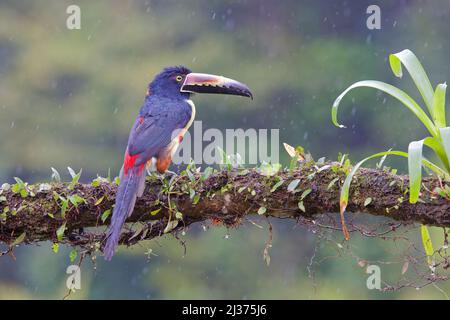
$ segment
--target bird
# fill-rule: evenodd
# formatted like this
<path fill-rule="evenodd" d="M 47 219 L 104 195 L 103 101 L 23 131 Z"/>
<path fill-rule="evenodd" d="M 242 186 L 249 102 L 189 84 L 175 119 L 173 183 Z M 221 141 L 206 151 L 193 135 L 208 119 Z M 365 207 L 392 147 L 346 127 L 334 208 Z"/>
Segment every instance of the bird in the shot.
<path fill-rule="evenodd" d="M 155 162 L 158 173 L 163 173 L 167 171 L 172 161 L 173 156 L 187 131 L 194 121 L 196 110 L 191 98 L 194 93 L 225 94 L 254 98 L 248 86 L 235 80 L 221 76 L 203 73 L 194 73 L 185 66 L 165 67 L 160 73 L 155 76 L 148 86 L 143 103 L 130 131 L 122 168 L 119 175 L 120 181 L 117 192 L 110 224 L 106 236 L 106 243 L 104 247 L 104 257 L 107 261 L 111 260 L 118 245 L 121 231 L 126 219 L 132 214 L 137 198 L 142 196 L 145 187 L 146 165 Z"/>

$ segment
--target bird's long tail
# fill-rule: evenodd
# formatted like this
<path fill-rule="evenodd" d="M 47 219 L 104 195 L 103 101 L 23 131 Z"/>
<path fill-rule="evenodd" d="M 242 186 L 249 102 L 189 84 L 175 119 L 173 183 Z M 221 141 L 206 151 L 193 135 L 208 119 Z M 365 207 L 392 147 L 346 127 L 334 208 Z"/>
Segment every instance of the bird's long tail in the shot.
<path fill-rule="evenodd" d="M 142 195 L 145 184 L 145 171 L 142 166 L 137 167 L 133 167 L 128 170 L 127 174 L 121 174 L 120 184 L 116 196 L 116 201 L 107 235 L 107 242 L 104 248 L 104 252 L 105 260 L 111 260 L 119 241 L 121 230 L 127 218 L 132 212 L 135 206 L 136 198 Z"/>

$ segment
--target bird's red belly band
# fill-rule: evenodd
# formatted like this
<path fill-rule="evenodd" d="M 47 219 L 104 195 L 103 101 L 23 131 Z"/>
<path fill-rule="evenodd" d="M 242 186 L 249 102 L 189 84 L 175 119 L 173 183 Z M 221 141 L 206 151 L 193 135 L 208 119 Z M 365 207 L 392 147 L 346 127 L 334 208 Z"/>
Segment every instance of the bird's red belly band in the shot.
<path fill-rule="evenodd" d="M 127 176 L 129 172 L 129 170 L 133 168 L 135 164 L 136 160 L 139 155 L 140 154 L 130 155 L 129 156 L 128 152 L 125 153 L 124 166 L 124 172 L 125 176 Z M 143 170 L 145 166 L 145 162 L 144 164 L 140 164 L 138 168 L 138 172 L 136 173 L 140 174 Z"/>

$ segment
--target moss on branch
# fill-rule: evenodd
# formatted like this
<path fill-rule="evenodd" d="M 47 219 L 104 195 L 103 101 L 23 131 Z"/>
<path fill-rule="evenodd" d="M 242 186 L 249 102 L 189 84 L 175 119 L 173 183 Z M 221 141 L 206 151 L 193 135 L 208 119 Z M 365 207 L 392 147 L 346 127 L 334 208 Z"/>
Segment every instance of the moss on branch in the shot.
<path fill-rule="evenodd" d="M 262 175 L 258 169 L 221 171 L 206 175 L 201 173 L 189 173 L 182 176 L 148 177 L 144 195 L 136 203 L 135 210 L 127 222 L 140 222 L 131 230 L 124 229 L 120 243 L 130 245 L 144 239 L 149 239 L 177 231 L 195 222 L 210 220 L 230 226 L 238 226 L 245 215 L 260 214 L 275 218 L 297 218 L 301 216 L 309 218 L 328 212 L 338 212 L 340 187 L 345 177 L 345 170 L 337 163 L 327 163 L 319 168 L 313 164 L 306 164 L 292 172 L 282 171 L 272 176 Z M 104 237 L 104 228 L 98 228 L 109 223 L 109 215 L 115 200 L 116 184 L 104 179 L 93 184 L 54 183 L 29 185 L 25 183 L 2 189 L 0 196 L 0 241 L 8 244 L 31 243 L 47 240 L 81 246 L 97 244 L 98 249 Z M 362 168 L 355 176 L 352 184 L 347 211 L 382 216 L 399 221 L 446 227 L 450 227 L 450 200 L 432 191 L 441 183 L 436 177 L 425 178 L 420 201 L 416 204 L 408 203 L 408 176 L 396 175 L 388 171 Z"/>

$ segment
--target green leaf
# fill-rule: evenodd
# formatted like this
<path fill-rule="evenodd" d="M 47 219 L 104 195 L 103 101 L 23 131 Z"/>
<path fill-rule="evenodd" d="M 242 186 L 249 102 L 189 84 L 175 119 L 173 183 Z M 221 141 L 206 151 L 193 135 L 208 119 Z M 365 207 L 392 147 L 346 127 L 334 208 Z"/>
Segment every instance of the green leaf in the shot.
<path fill-rule="evenodd" d="M 203 173 L 202 172 L 201 180 L 204 181 L 210 177 L 210 176 L 213 172 L 213 168 L 212 167 L 208 167 L 206 168 L 205 169 Z"/>
<path fill-rule="evenodd" d="M 439 131 L 441 137 L 440 139 L 432 137 L 428 137 L 424 139 L 424 145 L 425 145 L 431 149 L 432 149 L 442 162 L 446 168 L 447 172 L 450 172 L 450 167 L 448 157 L 446 152 L 444 148 L 443 142 L 445 143 L 442 136 L 444 133 L 444 136 L 446 132 L 442 130 L 444 128 L 440 128 Z"/>
<path fill-rule="evenodd" d="M 28 195 L 28 191 L 25 189 L 21 189 L 20 192 L 20 194 L 22 198 L 26 198 Z"/>
<path fill-rule="evenodd" d="M 271 189 L 270 192 L 272 193 L 276 191 L 284 182 L 284 181 L 281 177 L 280 180 L 276 183 L 275 184 Z"/>
<path fill-rule="evenodd" d="M 298 203 L 298 207 L 302 212 L 306 212 L 306 211 L 303 201 L 299 201 Z"/>
<path fill-rule="evenodd" d="M 72 179 L 75 178 L 76 174 L 74 170 L 70 167 L 67 167 L 67 168 L 69 172 L 69 175 L 70 173 Z"/>
<path fill-rule="evenodd" d="M 231 170 L 232 168 L 232 164 L 229 157 L 225 151 L 221 148 L 217 146 L 216 149 L 221 158 L 221 162 L 218 166 L 222 169 Z"/>
<path fill-rule="evenodd" d="M 104 211 L 101 217 L 102 222 L 104 223 L 108 217 L 109 217 L 111 213 L 111 209 L 108 209 Z"/>
<path fill-rule="evenodd" d="M 365 80 L 354 83 L 350 86 L 343 92 L 337 97 L 333 104 L 332 109 L 332 120 L 335 125 L 341 128 L 345 128 L 345 126 L 339 124 L 337 118 L 337 114 L 339 105 L 343 97 L 351 90 L 355 88 L 362 87 L 368 87 L 377 89 L 382 91 L 390 95 L 398 100 L 412 112 L 424 125 L 433 136 L 438 137 L 438 132 L 432 121 L 430 119 L 420 106 L 407 94 L 403 91 L 389 84 L 383 82 L 372 80 Z"/>
<path fill-rule="evenodd" d="M 195 205 L 199 202 L 200 198 L 200 195 L 198 194 L 196 194 L 193 199 L 192 203 Z"/>
<path fill-rule="evenodd" d="M 62 200 L 60 215 L 61 213 L 61 216 L 64 220 L 66 212 L 68 207 L 69 201 L 70 200 L 63 198 L 61 195 L 60 197 L 61 202 Z"/>
<path fill-rule="evenodd" d="M 73 169 L 69 167 L 68 166 L 68 170 L 72 178 L 72 180 L 68 186 L 69 190 L 72 190 L 78 182 L 80 178 L 82 173 L 82 169 L 77 173 L 75 173 Z"/>
<path fill-rule="evenodd" d="M 259 170 L 259 172 L 263 175 L 268 176 L 272 176 L 276 174 L 281 168 L 281 164 L 277 163 L 273 164 L 265 162 L 264 162 L 260 165 Z"/>
<path fill-rule="evenodd" d="M 383 164 L 387 157 L 387 155 L 383 155 L 385 156 L 382 156 L 380 160 L 376 165 L 377 168 L 382 169 Z"/>
<path fill-rule="evenodd" d="M 443 148 L 447 158 L 450 157 L 450 127 L 444 127 L 446 128 L 441 128 L 439 129 L 441 137 Z"/>
<path fill-rule="evenodd" d="M 193 173 L 192 174 L 191 170 L 186 170 L 187 175 L 189 179 L 191 182 L 195 182 L 195 177 Z"/>
<path fill-rule="evenodd" d="M 157 214 L 161 211 L 161 208 L 159 208 L 150 212 L 150 215 L 153 216 Z"/>
<path fill-rule="evenodd" d="M 25 184 L 22 179 L 18 178 L 19 177 L 14 177 L 15 181 L 16 181 L 20 188 L 25 188 Z"/>
<path fill-rule="evenodd" d="M 447 87 L 446 83 L 442 83 L 444 84 L 438 84 L 435 91 L 433 101 L 433 111 L 434 109 L 433 119 L 436 126 L 436 127 L 441 128 L 446 127 L 445 103 L 446 87 Z"/>
<path fill-rule="evenodd" d="M 57 243 L 53 243 L 52 246 L 52 250 L 54 253 L 58 253 L 59 248 L 59 244 Z"/>
<path fill-rule="evenodd" d="M 310 194 L 312 190 L 310 189 L 305 189 L 307 190 L 303 191 L 302 196 L 301 194 L 300 200 L 304 200 L 304 198 Z"/>
<path fill-rule="evenodd" d="M 55 168 L 51 167 L 52 172 L 51 179 L 57 182 L 61 182 L 61 178 L 59 173 Z"/>
<path fill-rule="evenodd" d="M 25 240 L 26 236 L 26 232 L 24 232 L 16 238 L 12 243 L 11 246 L 15 246 L 21 243 Z"/>
<path fill-rule="evenodd" d="M 167 233 L 174 229 L 175 229 L 179 222 L 179 220 L 172 220 L 171 222 L 170 220 L 163 231 L 163 233 Z"/>
<path fill-rule="evenodd" d="M 65 222 L 57 229 L 56 233 L 58 241 L 61 241 L 64 235 L 64 233 L 66 229 L 66 222 Z"/>
<path fill-rule="evenodd" d="M 11 191 L 14 193 L 18 193 L 20 190 L 20 185 L 16 183 L 17 184 L 13 184 L 11 188 Z"/>
<path fill-rule="evenodd" d="M 83 198 L 77 194 L 75 194 L 68 197 L 68 198 L 71 203 L 76 207 L 81 203 L 85 203 L 86 202 L 84 198 Z"/>
<path fill-rule="evenodd" d="M 408 163 L 409 181 L 410 203 L 415 203 L 418 201 L 420 192 L 421 185 L 422 169 L 422 158 L 423 140 L 418 141 L 414 141 L 409 144 L 408 151 Z"/>
<path fill-rule="evenodd" d="M 71 250 L 70 255 L 69 253 L 70 262 L 73 263 L 77 257 L 78 253 L 76 249 L 72 249 L 74 250 Z"/>
<path fill-rule="evenodd" d="M 295 148 L 287 143 L 283 143 L 285 149 L 291 158 L 289 168 L 289 174 L 292 175 L 292 173 L 299 161 L 304 161 L 305 159 L 304 153 L 304 149 L 302 146 L 298 146 Z"/>
<path fill-rule="evenodd" d="M 20 194 L 22 198 L 24 198 L 28 196 L 28 191 L 26 187 L 26 185 L 20 178 L 16 177 L 14 177 L 16 184 L 13 185 L 11 189 L 12 192 L 14 193 L 18 193 Z"/>
<path fill-rule="evenodd" d="M 410 74 L 416 86 L 421 94 L 426 105 L 431 115 L 433 116 L 433 90 L 429 79 L 423 67 L 420 62 L 412 51 L 407 49 L 398 53 L 389 55 L 389 59 L 390 65 L 393 72 L 397 77 L 402 77 L 402 67 L 401 65 L 402 63 Z"/>
<path fill-rule="evenodd" d="M 298 160 L 295 158 L 291 158 L 289 166 L 289 175 L 293 175 L 292 174 L 298 163 Z"/>
<path fill-rule="evenodd" d="M 261 215 L 265 214 L 267 210 L 265 206 L 264 208 L 263 206 L 259 208 L 257 213 L 260 215 Z"/>
<path fill-rule="evenodd" d="M 425 225 L 421 225 L 421 236 L 424 249 L 427 256 L 427 259 L 430 266 L 432 263 L 432 257 L 434 253 L 433 245 L 432 242 L 428 229 Z"/>
<path fill-rule="evenodd" d="M 330 182 L 327 187 L 327 190 L 330 190 L 339 179 L 337 176 L 336 178 L 335 178 L 332 180 Z"/>
<path fill-rule="evenodd" d="M 97 200 L 94 205 L 97 206 L 104 200 L 104 196 L 103 196 Z"/>
<path fill-rule="evenodd" d="M 296 180 L 292 180 L 289 184 L 287 188 L 288 193 L 289 192 L 293 192 L 296 188 L 298 185 L 300 181 L 299 179 L 294 179 Z"/>

